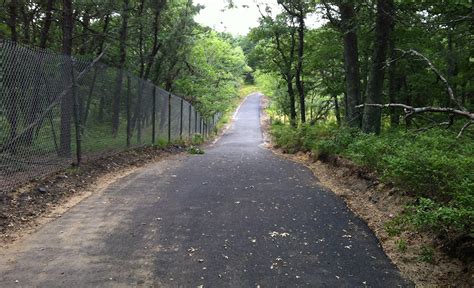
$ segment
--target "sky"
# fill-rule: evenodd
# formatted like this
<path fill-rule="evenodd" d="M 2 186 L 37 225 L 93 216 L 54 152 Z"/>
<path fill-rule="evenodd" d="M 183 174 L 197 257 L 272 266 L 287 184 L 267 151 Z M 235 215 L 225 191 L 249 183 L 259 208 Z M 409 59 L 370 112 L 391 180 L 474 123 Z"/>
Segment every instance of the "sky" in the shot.
<path fill-rule="evenodd" d="M 194 4 L 201 4 L 205 6 L 195 18 L 195 21 L 205 26 L 210 27 L 219 32 L 228 32 L 234 35 L 244 35 L 248 33 L 251 28 L 258 26 L 258 19 L 260 16 L 257 6 L 257 1 L 253 0 L 233 0 L 234 4 L 237 7 L 230 9 L 226 9 L 229 3 L 225 0 L 194 0 Z M 267 4 L 271 5 L 274 9 L 278 9 L 278 5 L 276 0 L 258 0 L 258 3 L 263 3 L 262 8 Z"/>
<path fill-rule="evenodd" d="M 260 14 L 257 6 L 257 2 L 263 10 L 266 5 L 271 6 L 273 14 L 277 14 L 281 12 L 281 9 L 277 3 L 277 0 L 232 0 L 236 8 L 228 9 L 228 1 L 224 0 L 194 0 L 194 4 L 200 4 L 205 6 L 205 8 L 201 10 L 199 14 L 195 16 L 195 21 L 205 26 L 210 27 L 219 32 L 227 32 L 236 35 L 244 35 L 248 33 L 251 28 L 258 26 L 258 21 Z M 308 27 L 315 28 L 320 26 L 326 21 L 321 19 L 320 15 L 316 14 L 309 16 L 306 22 Z"/>

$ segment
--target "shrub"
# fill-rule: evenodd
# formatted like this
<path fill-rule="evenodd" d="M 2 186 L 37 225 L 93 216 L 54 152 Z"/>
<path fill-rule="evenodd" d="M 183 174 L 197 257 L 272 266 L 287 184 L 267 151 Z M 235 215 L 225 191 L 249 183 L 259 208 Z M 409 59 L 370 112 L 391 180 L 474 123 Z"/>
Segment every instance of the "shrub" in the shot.
<path fill-rule="evenodd" d="M 432 230 L 439 233 L 444 232 L 461 232 L 474 233 L 473 225 L 474 221 L 474 211 L 472 210 L 472 206 L 458 205 L 455 203 L 449 203 L 452 205 L 444 205 L 436 202 L 430 199 L 422 197 L 418 199 L 418 204 L 409 206 L 408 212 L 406 217 L 410 223 L 419 229 Z"/>
<path fill-rule="evenodd" d="M 300 129 L 295 129 L 289 125 L 282 125 L 276 124 L 272 126 L 271 134 L 274 138 L 276 146 L 284 149 L 288 151 L 288 153 L 294 153 L 300 150 L 302 150 L 301 131 Z"/>
<path fill-rule="evenodd" d="M 443 129 L 433 129 L 421 134 L 391 130 L 379 136 L 371 134 L 364 134 L 355 129 L 321 125 L 303 126 L 296 129 L 288 125 L 279 123 L 272 126 L 272 133 L 277 145 L 293 153 L 300 150 L 305 151 L 311 150 L 319 158 L 331 155 L 343 155 L 358 164 L 376 170 L 384 182 L 390 182 L 406 191 L 410 192 L 419 197 L 418 202 L 408 207 L 406 215 L 395 218 L 385 226 L 390 235 L 398 235 L 401 231 L 414 228 L 419 229 L 427 229 L 438 232 L 473 233 L 474 213 L 474 174 L 471 169 L 474 165 L 474 141 L 467 136 L 457 140 L 453 133 Z"/>

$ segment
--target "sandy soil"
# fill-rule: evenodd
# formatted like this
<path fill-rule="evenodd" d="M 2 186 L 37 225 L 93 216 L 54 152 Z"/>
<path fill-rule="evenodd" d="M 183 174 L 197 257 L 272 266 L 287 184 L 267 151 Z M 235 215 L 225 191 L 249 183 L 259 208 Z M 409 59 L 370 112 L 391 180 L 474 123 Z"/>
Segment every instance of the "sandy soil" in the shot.
<path fill-rule="evenodd" d="M 35 231 L 45 224 L 62 215 L 66 211 L 94 193 L 101 193 L 108 185 L 146 165 L 184 151 L 184 147 L 174 146 L 168 148 L 142 147 L 103 157 L 83 164 L 80 169 L 66 169 L 55 174 L 23 186 L 10 193 L 0 195 L 0 247 L 7 245 Z"/>

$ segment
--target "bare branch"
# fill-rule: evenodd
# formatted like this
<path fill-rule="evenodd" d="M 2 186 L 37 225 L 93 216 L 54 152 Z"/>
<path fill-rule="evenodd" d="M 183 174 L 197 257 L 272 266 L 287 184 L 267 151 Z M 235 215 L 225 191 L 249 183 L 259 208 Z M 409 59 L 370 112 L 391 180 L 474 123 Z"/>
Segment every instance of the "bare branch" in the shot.
<path fill-rule="evenodd" d="M 381 108 L 385 108 L 394 107 L 403 108 L 406 114 L 410 115 L 418 113 L 432 112 L 439 113 L 448 113 L 462 116 L 474 121 L 474 113 L 467 111 L 452 108 L 440 107 L 433 107 L 429 106 L 425 107 L 414 107 L 403 104 L 392 103 L 388 104 L 365 104 L 357 105 L 356 108 L 361 108 L 365 106 L 369 106 Z"/>
<path fill-rule="evenodd" d="M 470 121 L 466 123 L 465 124 L 462 128 L 458 134 L 456 138 L 460 138 L 465 130 L 472 124 L 474 123 L 474 121 L 470 120 L 472 121 Z"/>
<path fill-rule="evenodd" d="M 402 56 L 396 59 L 397 60 L 398 60 L 406 55 L 412 55 L 422 59 L 423 60 L 428 64 L 430 70 L 434 72 L 439 79 L 445 84 L 447 92 L 451 101 L 456 104 L 456 105 L 460 110 L 468 112 L 467 111 L 467 109 L 460 104 L 455 97 L 453 90 L 447 80 L 428 58 L 419 52 L 413 49 L 410 49 L 406 51 L 399 49 L 395 49 L 402 52 L 403 54 Z"/>
<path fill-rule="evenodd" d="M 474 113 L 457 109 L 452 108 L 438 107 L 413 107 L 408 105 L 395 103 L 391 103 L 389 104 L 367 104 L 357 105 L 356 108 L 361 108 L 365 106 L 377 107 L 382 109 L 392 107 L 403 108 L 405 113 L 406 114 L 404 118 L 406 118 L 415 114 L 423 113 L 428 112 L 443 113 L 447 113 L 451 114 L 449 121 L 433 125 L 429 127 L 423 128 L 418 129 L 418 131 L 425 131 L 434 127 L 439 126 L 447 126 L 448 129 L 453 123 L 455 114 L 470 119 L 464 125 L 458 134 L 456 138 L 460 138 L 465 130 L 474 123 Z"/>

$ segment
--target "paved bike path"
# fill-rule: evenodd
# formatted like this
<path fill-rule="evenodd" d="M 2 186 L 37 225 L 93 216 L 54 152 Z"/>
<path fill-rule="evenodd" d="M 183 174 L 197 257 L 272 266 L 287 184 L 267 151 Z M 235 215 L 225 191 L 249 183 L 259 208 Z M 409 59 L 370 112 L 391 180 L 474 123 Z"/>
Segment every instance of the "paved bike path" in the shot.
<path fill-rule="evenodd" d="M 183 155 L 151 165 L 110 185 L 104 192 L 95 194 L 80 203 L 58 218 L 6 251 L 0 250 L 0 287 L 128 287 L 132 286 L 151 287 L 279 287 L 413 287 L 411 283 L 405 280 L 387 258 L 370 229 L 349 210 L 341 199 L 322 187 L 307 168 L 299 164 L 281 159 L 261 146 L 262 138 L 259 119 L 260 94 L 252 94 L 243 103 L 232 126 L 216 144 L 208 148 L 204 155 Z"/>

